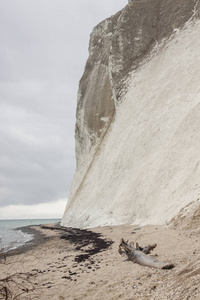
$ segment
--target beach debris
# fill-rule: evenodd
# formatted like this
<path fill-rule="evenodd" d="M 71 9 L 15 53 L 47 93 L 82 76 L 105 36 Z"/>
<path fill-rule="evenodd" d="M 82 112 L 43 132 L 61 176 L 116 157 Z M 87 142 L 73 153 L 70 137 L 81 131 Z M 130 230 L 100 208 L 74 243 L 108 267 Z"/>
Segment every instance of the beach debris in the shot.
<path fill-rule="evenodd" d="M 68 228 L 60 227 L 60 228 L 64 233 L 59 238 L 64 239 L 72 243 L 76 246 L 75 249 L 77 251 L 81 251 L 82 253 L 76 255 L 74 259 L 75 263 L 80 263 L 90 259 L 91 257 L 92 256 L 100 252 L 107 250 L 113 243 L 113 241 L 105 239 L 104 239 L 100 233 L 96 233 L 92 231 L 84 229 L 74 228 Z"/>
<path fill-rule="evenodd" d="M 157 244 L 149 245 L 145 247 L 140 247 L 138 243 L 136 243 L 136 247 L 134 249 L 134 243 L 132 242 L 126 241 L 122 238 L 119 245 L 119 249 L 118 251 L 120 255 L 124 255 L 124 254 L 128 257 L 128 261 L 129 259 L 135 263 L 152 268 L 161 269 L 171 269 L 175 266 L 171 263 L 167 263 L 158 261 L 155 257 L 151 256 L 147 256 L 153 251 L 155 247 L 156 249 Z"/>
<path fill-rule="evenodd" d="M 70 243 L 75 245 L 75 250 L 77 251 L 81 251 L 81 253 L 76 255 L 74 259 L 75 263 L 81 263 L 87 260 L 90 260 L 91 256 L 92 256 L 100 252 L 105 251 L 113 244 L 113 241 L 106 239 L 102 237 L 101 233 L 97 233 L 90 230 L 77 228 L 59 226 L 61 225 L 57 224 L 55 225 L 57 226 L 42 225 L 41 228 L 44 229 L 50 230 L 57 231 L 60 233 L 60 238 L 69 241 Z"/>

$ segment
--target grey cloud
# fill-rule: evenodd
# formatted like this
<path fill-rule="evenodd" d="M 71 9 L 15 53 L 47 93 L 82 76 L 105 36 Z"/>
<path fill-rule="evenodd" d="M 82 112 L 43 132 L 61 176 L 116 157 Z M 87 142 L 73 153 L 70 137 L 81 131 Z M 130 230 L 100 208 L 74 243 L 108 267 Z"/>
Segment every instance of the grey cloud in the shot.
<path fill-rule="evenodd" d="M 0 71 L 0 138 L 1 142 L 0 153 L 0 206 L 11 204 L 26 204 L 48 202 L 68 196 L 75 167 L 74 140 L 75 112 L 78 82 L 82 74 L 88 54 L 89 35 L 96 24 L 123 7 L 127 2 L 126 0 L 120 1 L 112 0 L 108 1 L 80 0 L 73 1 L 69 0 L 1 0 L 0 19 L 0 34 L 1 38 L 0 57 L 1 66 Z"/>

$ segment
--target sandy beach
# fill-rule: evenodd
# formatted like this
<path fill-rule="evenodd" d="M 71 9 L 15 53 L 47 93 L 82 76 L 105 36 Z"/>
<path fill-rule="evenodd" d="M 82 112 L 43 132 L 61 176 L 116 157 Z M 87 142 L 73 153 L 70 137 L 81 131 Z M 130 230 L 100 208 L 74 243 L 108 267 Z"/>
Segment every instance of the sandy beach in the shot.
<path fill-rule="evenodd" d="M 113 299 L 146 299 L 164 299 L 178 299 L 182 300 L 187 299 L 195 300 L 200 299 L 200 245 L 198 223 L 198 219 L 194 222 L 179 222 L 180 217 L 169 226 L 147 226 L 143 227 L 130 225 L 100 227 L 87 230 L 82 230 L 70 228 L 63 229 L 58 226 L 33 226 L 24 230 L 35 232 L 35 240 L 7 255 L 6 260 L 1 258 L 0 279 L 16 274 L 15 280 L 18 284 L 8 280 L 7 286 L 15 295 L 22 294 L 17 299 L 53 299 L 58 300 L 71 299 L 76 300 L 88 299 L 92 300 Z M 152 253 L 160 261 L 173 263 L 175 267 L 170 270 L 161 270 L 144 267 L 130 261 L 118 253 L 119 242 L 122 237 L 138 243 L 143 246 L 157 242 L 157 246 Z M 5 299 L 1 295 L 0 299 Z"/>

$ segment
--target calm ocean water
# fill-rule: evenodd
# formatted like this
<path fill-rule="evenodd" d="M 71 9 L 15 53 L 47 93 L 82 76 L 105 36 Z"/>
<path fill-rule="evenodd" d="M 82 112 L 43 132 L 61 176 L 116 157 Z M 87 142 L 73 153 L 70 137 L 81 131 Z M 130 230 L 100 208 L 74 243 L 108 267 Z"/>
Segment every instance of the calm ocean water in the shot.
<path fill-rule="evenodd" d="M 33 239 L 33 235 L 26 233 L 24 233 L 20 230 L 14 230 L 17 228 L 32 225 L 48 224 L 60 222 L 62 220 L 60 219 L 27 219 L 25 220 L 0 220 L 0 248 L 5 252 L 9 250 L 14 249 L 25 244 L 27 242 L 32 240 Z"/>

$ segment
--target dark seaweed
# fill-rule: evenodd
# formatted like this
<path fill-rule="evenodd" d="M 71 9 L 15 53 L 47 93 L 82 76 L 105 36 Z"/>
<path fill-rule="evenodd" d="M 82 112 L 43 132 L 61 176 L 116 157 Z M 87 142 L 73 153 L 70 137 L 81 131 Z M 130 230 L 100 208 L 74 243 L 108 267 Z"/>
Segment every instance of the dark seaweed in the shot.
<path fill-rule="evenodd" d="M 64 231 L 64 235 L 63 233 L 60 237 L 62 239 L 68 240 L 71 244 L 72 243 L 76 245 L 75 250 L 83 251 L 85 253 L 77 255 L 76 255 L 74 259 L 75 262 L 80 263 L 90 258 L 91 256 L 96 254 L 109 248 L 113 243 L 113 241 L 104 239 L 100 233 L 96 233 L 92 231 L 84 229 L 74 228 L 70 228 L 58 226 L 53 227 L 45 226 L 41 226 L 42 228 L 47 229 L 56 230 L 60 230 Z M 88 246 L 91 248 L 87 249 L 83 249 Z"/>

